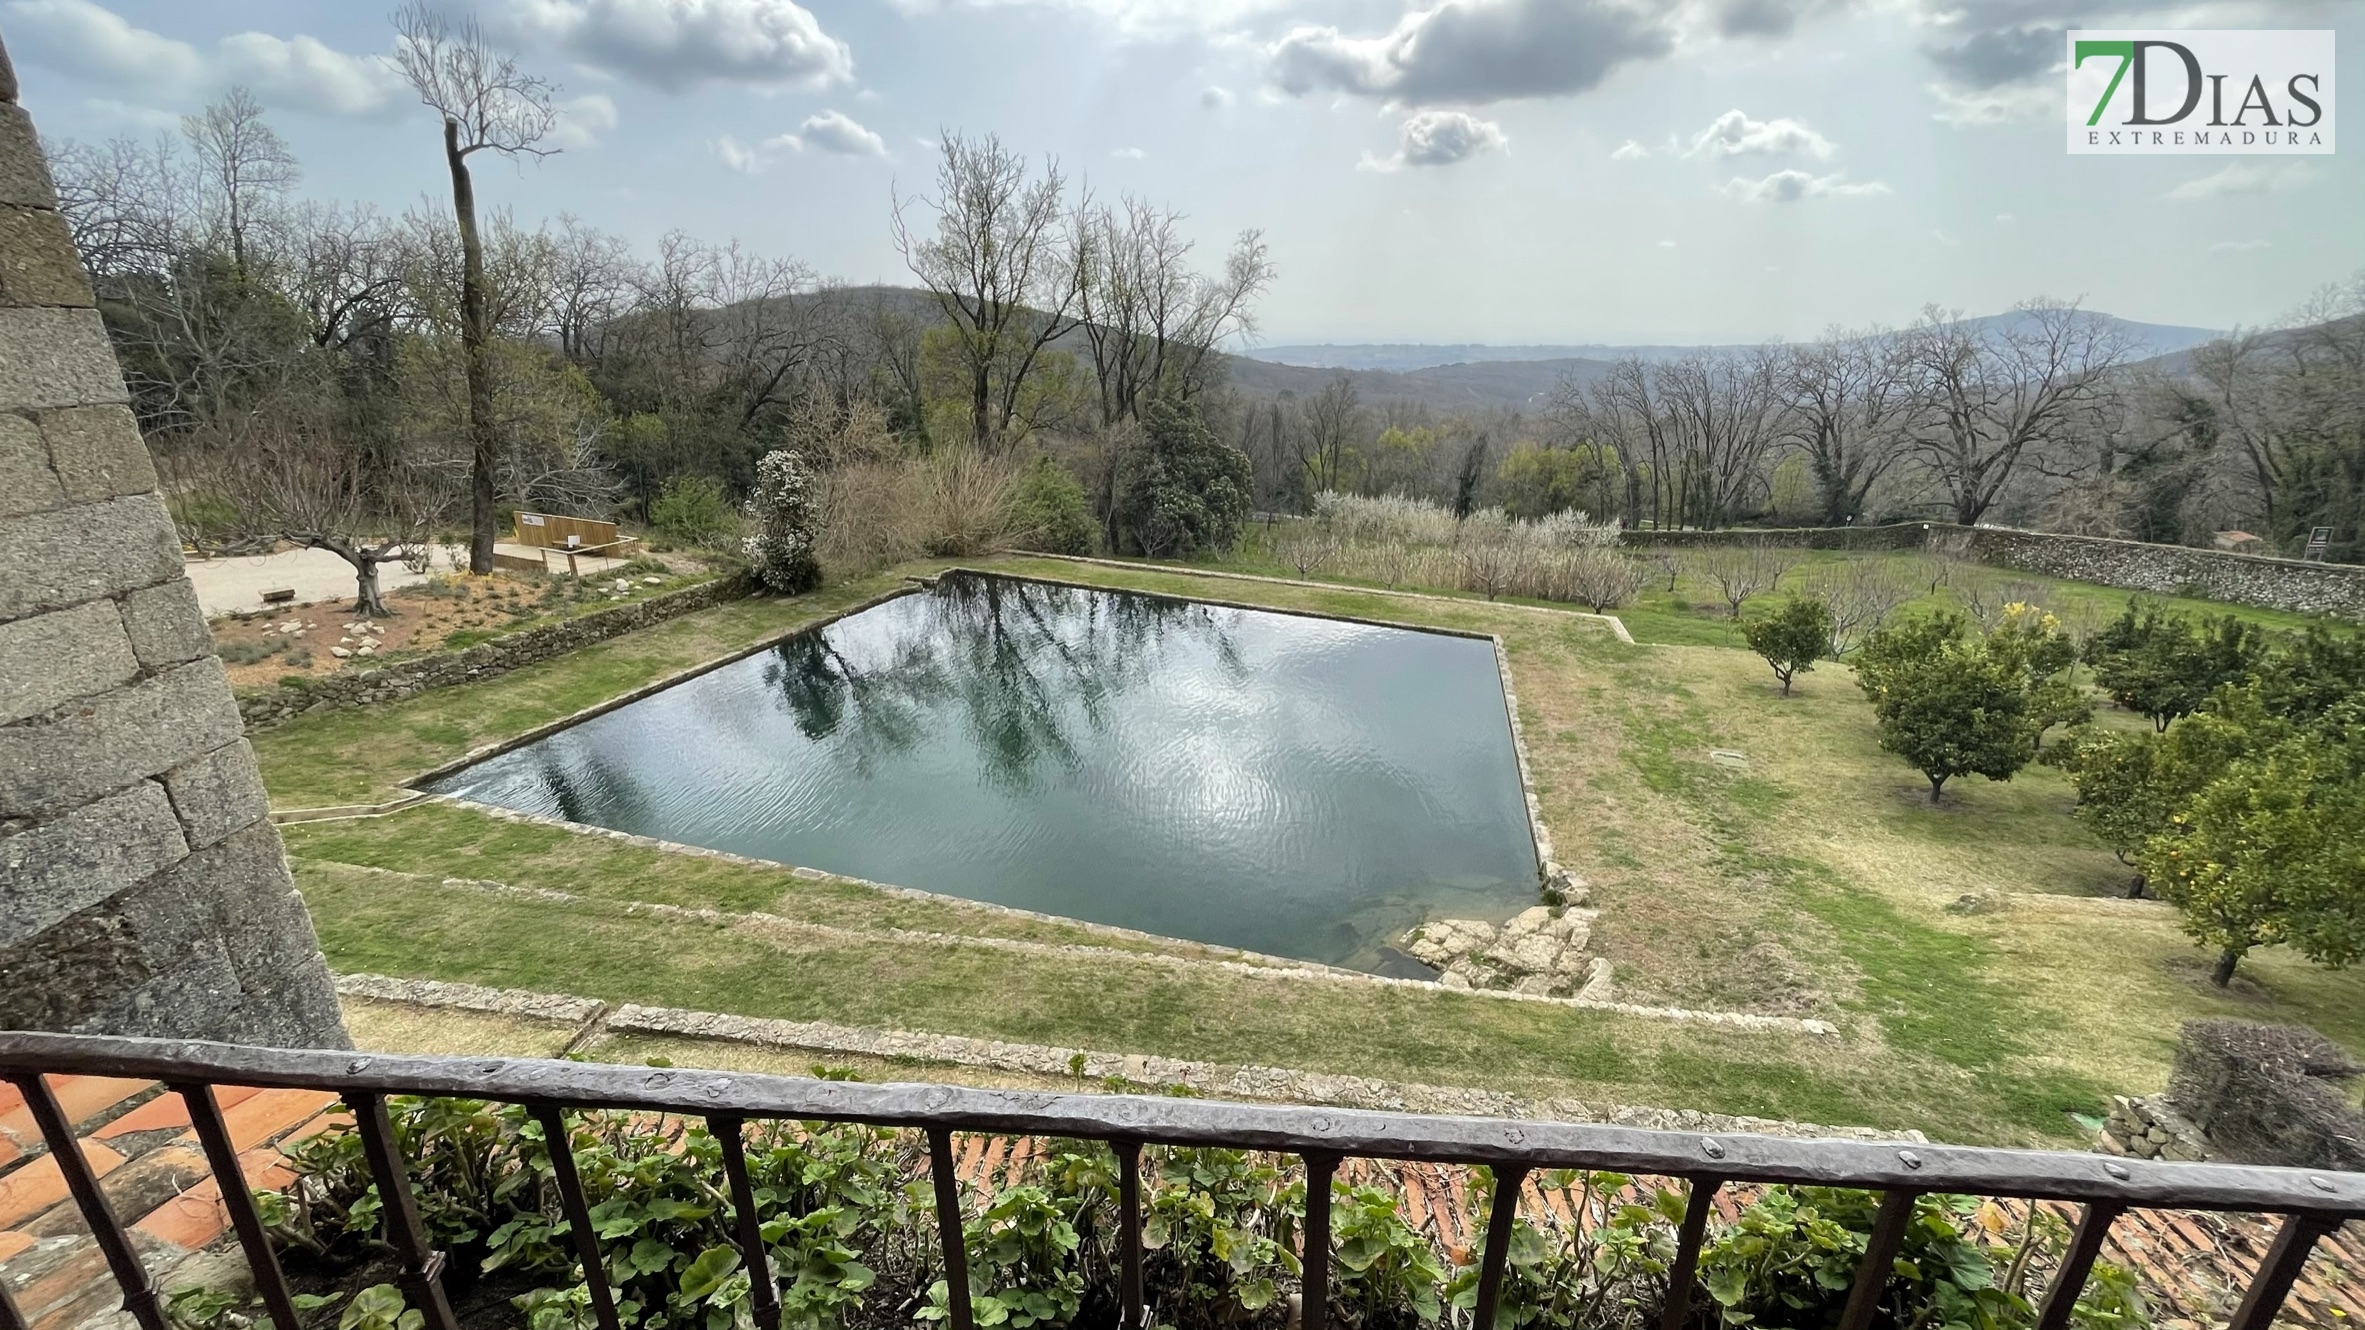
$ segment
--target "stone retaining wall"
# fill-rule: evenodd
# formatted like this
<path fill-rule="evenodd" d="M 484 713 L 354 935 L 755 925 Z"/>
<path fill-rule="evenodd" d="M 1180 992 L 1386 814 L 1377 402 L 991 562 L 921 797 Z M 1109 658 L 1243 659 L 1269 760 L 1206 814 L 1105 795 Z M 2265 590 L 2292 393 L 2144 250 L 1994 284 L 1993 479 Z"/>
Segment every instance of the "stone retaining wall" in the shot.
<path fill-rule="evenodd" d="M 1905 523 L 1871 527 L 1621 532 L 1620 543 L 1630 548 L 1674 551 L 1747 545 L 1859 551 L 1920 551 L 2009 570 L 2151 594 L 2194 597 L 2254 607 L 2365 620 L 2365 566 L 2319 563 L 2160 544 L 2057 534 L 1991 526 L 1965 527 L 1944 523 Z"/>
<path fill-rule="evenodd" d="M 735 574 L 634 602 L 517 632 L 460 651 L 442 652 L 366 670 L 346 669 L 294 688 L 286 685 L 239 695 L 238 706 L 248 730 L 268 728 L 300 713 L 362 706 L 405 699 L 425 690 L 488 679 L 629 632 L 755 594 L 758 588 L 750 576 Z"/>
<path fill-rule="evenodd" d="M 1934 554 L 1966 558 L 1984 565 L 2160 595 L 2183 595 L 2263 608 L 2365 620 L 2365 566 L 2309 562 L 2175 546 L 1988 527 L 1931 526 L 1926 547 Z"/>

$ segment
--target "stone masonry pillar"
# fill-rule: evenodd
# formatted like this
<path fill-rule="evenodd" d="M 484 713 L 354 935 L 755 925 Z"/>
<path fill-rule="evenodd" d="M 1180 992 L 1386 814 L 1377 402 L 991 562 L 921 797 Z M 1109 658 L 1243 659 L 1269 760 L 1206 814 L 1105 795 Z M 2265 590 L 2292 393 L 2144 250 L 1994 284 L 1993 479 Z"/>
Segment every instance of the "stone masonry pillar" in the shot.
<path fill-rule="evenodd" d="M 17 104 L 17 81 L 0 46 L 0 1028 L 187 1037 L 288 1046 L 349 1046 L 329 974 L 286 864 L 252 752 L 180 556 L 179 543 L 83 267 L 71 244 L 31 120 Z"/>

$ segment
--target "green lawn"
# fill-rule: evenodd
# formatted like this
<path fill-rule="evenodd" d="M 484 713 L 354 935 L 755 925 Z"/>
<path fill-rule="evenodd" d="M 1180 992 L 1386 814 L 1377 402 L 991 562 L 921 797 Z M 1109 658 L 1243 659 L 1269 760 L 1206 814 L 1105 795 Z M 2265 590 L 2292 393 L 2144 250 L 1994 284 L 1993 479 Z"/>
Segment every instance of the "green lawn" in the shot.
<path fill-rule="evenodd" d="M 2074 1140 L 2069 1112 L 2161 1086 L 2179 1019 L 2211 1013 L 2305 1022 L 2365 1051 L 2365 983 L 2271 951 L 2252 957 L 2232 992 L 2212 990 L 2167 906 L 2115 899 L 2126 873 L 2069 815 L 2070 792 L 2055 771 L 2035 767 L 2007 785 L 1964 780 L 1934 809 L 1919 776 L 1876 748 L 1868 708 L 1844 668 L 1825 663 L 1786 700 L 1755 656 L 1720 645 L 1724 622 L 1668 607 L 1633 616 L 1644 645 L 1622 645 L 1595 619 L 1522 607 L 1201 577 L 1170 569 L 1011 558 L 993 564 L 1014 573 L 1499 633 L 1509 650 L 1540 796 L 1562 860 L 1590 880 L 1603 915 L 1595 932 L 1626 1000 L 1827 1017 L 1841 1037 L 1715 1031 L 1632 1017 L 1423 991 L 1266 981 L 1136 961 L 1081 929 L 507 822 L 449 806 L 286 829 L 325 946 L 335 967 L 585 993 L 604 998 L 1501 1088 L 1525 1093 L 1922 1129 L 1945 1139 L 2030 1143 Z M 383 798 L 416 773 L 485 743 L 778 633 L 897 584 L 883 576 L 808 597 L 727 605 L 500 678 L 365 711 L 322 713 L 258 737 L 268 783 L 281 807 Z M 764 912 L 866 934 L 861 937 L 626 915 L 631 900 Z M 869 936 L 889 927 L 1091 944 L 1102 951 L 1055 957 Z M 486 878 L 588 897 L 567 905 L 440 885 L 442 877 Z M 1710 763 L 1710 748 L 1746 754 L 1740 769 Z"/>

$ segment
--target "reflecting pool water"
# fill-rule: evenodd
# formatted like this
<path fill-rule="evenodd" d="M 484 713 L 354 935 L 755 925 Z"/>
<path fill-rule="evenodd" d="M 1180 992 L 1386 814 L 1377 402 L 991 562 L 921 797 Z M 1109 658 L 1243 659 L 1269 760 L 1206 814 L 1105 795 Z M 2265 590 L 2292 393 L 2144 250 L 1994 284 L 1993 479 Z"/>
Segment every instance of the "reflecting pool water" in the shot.
<path fill-rule="evenodd" d="M 951 575 L 926 590 L 880 605 L 439 780 L 430 788 L 483 803 L 889 883 L 1218 944 L 1386 971 L 1412 965 L 1385 945 L 1426 915 L 1500 918 L 1535 901 L 1536 866 L 1492 644 L 1482 640 L 974 575 Z"/>

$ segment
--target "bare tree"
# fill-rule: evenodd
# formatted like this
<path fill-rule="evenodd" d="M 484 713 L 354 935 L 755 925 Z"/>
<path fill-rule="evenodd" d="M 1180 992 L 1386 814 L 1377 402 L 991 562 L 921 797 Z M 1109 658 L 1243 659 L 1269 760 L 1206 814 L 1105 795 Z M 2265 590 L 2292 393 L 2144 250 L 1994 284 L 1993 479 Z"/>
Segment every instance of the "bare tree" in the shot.
<path fill-rule="evenodd" d="M 289 224 L 289 252 L 283 281 L 290 299 L 304 311 L 314 346 L 340 350 L 359 340 L 384 334 L 405 312 L 404 288 L 414 255 L 386 219 L 367 206 L 310 205 L 298 211 Z"/>
<path fill-rule="evenodd" d="M 1305 401 L 1300 415 L 1300 428 L 1292 432 L 1310 492 L 1317 493 L 1327 490 L 1354 492 L 1359 478 L 1349 475 L 1349 455 L 1368 432 L 1368 422 L 1352 378 L 1342 374 Z"/>
<path fill-rule="evenodd" d="M 1788 348 L 1782 357 L 1779 390 L 1787 411 L 1787 434 L 1804 455 L 1814 479 L 1823 525 L 1838 527 L 1861 517 L 1870 491 L 1903 453 L 1916 406 L 1896 335 L 1877 328 L 1857 333 L 1833 329 L 1815 343 Z"/>
<path fill-rule="evenodd" d="M 1811 581 L 1809 594 L 1824 603 L 1830 618 L 1829 654 L 1835 659 L 1842 658 L 1866 636 L 1882 627 L 1897 608 L 1916 596 L 1916 586 L 1885 558 L 1842 561 L 1819 571 Z"/>
<path fill-rule="evenodd" d="M 1253 330 L 1253 303 L 1274 274 L 1261 234 L 1251 230 L 1239 236 L 1220 277 L 1209 277 L 1188 267 L 1193 244 L 1179 234 L 1181 214 L 1128 196 L 1120 207 L 1083 207 L 1071 221 L 1072 232 L 1087 239 L 1081 250 L 1086 268 L 1077 305 L 1082 331 L 1092 350 L 1104 425 L 1138 417 L 1142 401 L 1154 394 L 1187 401 L 1199 395 L 1220 360 L 1216 351 L 1226 340 Z"/>
<path fill-rule="evenodd" d="M 1957 524 L 1975 525 L 1987 514 L 2030 452 L 2066 445 L 2077 431 L 2092 426 L 2093 414 L 2112 390 L 2113 373 L 2129 358 L 2129 340 L 2106 319 L 2084 313 L 2076 304 L 2038 300 L 2021 305 L 1999 325 L 1980 326 L 1932 307 L 1905 337 L 1903 353 L 1925 413 L 1914 446 L 1943 492 Z"/>
<path fill-rule="evenodd" d="M 553 239 L 551 327 L 562 355 L 577 365 L 598 361 L 610 328 L 630 306 L 637 268 L 628 244 L 621 238 L 587 226 L 572 214 L 561 214 L 559 232 Z"/>
<path fill-rule="evenodd" d="M 1073 330 L 1087 266 L 1082 249 L 1089 241 L 1063 225 L 1064 180 L 1055 160 L 1046 162 L 1040 177 L 1033 175 L 1026 158 L 1008 150 L 992 135 L 973 140 L 949 131 L 942 134 L 936 197 L 893 201 L 894 241 L 908 268 L 930 291 L 949 324 L 969 400 L 973 440 L 981 449 L 999 448 L 1020 408 L 1021 394 L 1053 342 Z M 905 214 L 913 201 L 934 214 L 934 228 L 915 232 Z"/>
<path fill-rule="evenodd" d="M 1627 603 L 1649 582 L 1651 570 L 1643 561 L 1609 548 L 1593 547 L 1554 554 L 1549 575 L 1556 584 L 1552 598 L 1582 603 L 1596 613 L 1604 613 Z"/>
<path fill-rule="evenodd" d="M 492 371 L 488 350 L 493 327 L 487 309 L 483 261 L 469 157 L 485 149 L 509 156 L 545 156 L 557 150 L 537 146 L 555 127 L 554 84 L 521 71 L 514 57 L 493 47 L 472 16 L 454 26 L 423 0 L 414 0 L 393 16 L 397 35 L 395 62 L 425 104 L 440 115 L 463 261 L 460 320 L 469 390 L 469 430 L 472 447 L 470 571 L 481 575 L 493 570 L 499 440 L 493 428 Z"/>
<path fill-rule="evenodd" d="M 363 455 L 299 410 L 259 413 L 228 436 L 178 457 L 180 478 L 227 502 L 241 531 L 265 544 L 282 539 L 299 546 L 329 550 L 351 565 L 356 578 L 355 614 L 391 618 L 379 581 L 384 564 L 423 563 L 433 532 L 444 516 L 454 487 L 431 465 L 404 461 L 390 468 L 371 466 Z"/>
<path fill-rule="evenodd" d="M 1693 562 L 1701 575 L 1716 584 L 1721 599 L 1727 604 L 1729 617 L 1737 619 L 1746 601 L 1760 594 L 1770 594 L 1778 590 L 1782 579 L 1798 561 L 1798 554 L 1757 540 L 1745 543 L 1714 547 L 1699 554 Z"/>
<path fill-rule="evenodd" d="M 216 222 L 226 238 L 233 264 L 243 272 L 250 265 L 249 234 L 260 218 L 293 188 L 302 172 L 283 139 L 264 120 L 261 106 L 244 86 L 233 86 L 223 98 L 182 119 L 182 134 L 192 147 L 210 206 L 217 211 Z"/>

